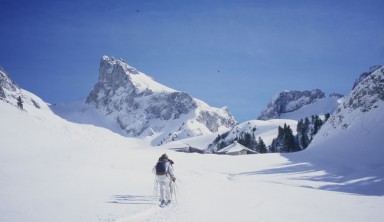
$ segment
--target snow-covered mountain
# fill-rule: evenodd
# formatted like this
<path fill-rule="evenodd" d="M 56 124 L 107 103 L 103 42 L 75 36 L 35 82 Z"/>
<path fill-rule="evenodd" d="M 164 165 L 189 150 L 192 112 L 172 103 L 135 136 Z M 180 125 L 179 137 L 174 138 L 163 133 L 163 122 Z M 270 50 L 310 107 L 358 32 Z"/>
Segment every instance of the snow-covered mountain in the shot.
<path fill-rule="evenodd" d="M 31 93 L 26 91 L 22 89 L 10 79 L 8 75 L 5 70 L 1 67 L 0 68 L 0 100 L 2 100 L 15 106 L 19 106 L 18 103 L 20 99 L 22 104 L 26 103 L 30 104 L 37 108 L 41 108 L 42 105 L 45 104 L 41 99 L 37 99 Z"/>
<path fill-rule="evenodd" d="M 360 75 L 358 79 L 356 79 L 352 88 L 352 90 L 355 89 L 356 86 L 363 80 L 368 76 L 370 75 L 377 70 L 383 67 L 382 65 L 377 65 L 370 67 L 369 71 L 365 72 L 364 72 Z"/>
<path fill-rule="evenodd" d="M 39 97 L 20 89 L 25 99 L 24 111 L 18 108 L 14 98 L 0 99 L 0 221 L 14 222 L 25 221 L 34 222 L 63 221 L 127 221 L 131 222 L 156 221 L 162 222 L 227 221 L 311 221 L 315 222 L 332 221 L 359 222 L 363 220 L 375 222 L 382 221 L 384 200 L 384 151 L 381 138 L 384 127 L 384 70 L 380 69 L 363 79 L 345 99 L 323 127 L 306 150 L 294 153 L 238 156 L 190 154 L 168 150 L 164 146 L 152 148 L 149 138 L 136 139 L 125 137 L 104 128 L 91 125 L 74 123 L 58 117 Z M 158 208 L 158 198 L 153 193 L 154 177 L 151 170 L 160 155 L 166 152 L 175 162 L 177 192 L 173 206 L 169 208 Z M 208 144 L 216 134 L 210 134 L 168 143 L 169 148 L 173 143 Z M 256 120 L 256 132 L 268 129 L 259 124 L 281 120 L 269 120 L 264 122 Z M 245 129 L 254 130 L 250 123 L 239 124 L 239 131 Z M 9 79 L 1 83 L 2 90 L 9 83 Z M 32 100 L 40 104 L 40 108 L 36 107 Z"/>
<path fill-rule="evenodd" d="M 343 102 L 331 116 L 328 121 L 324 124 L 307 149 L 290 158 L 303 161 L 308 158 L 315 167 L 321 165 L 327 174 L 322 180 L 335 182 L 327 186 L 328 189 L 335 190 L 340 190 L 346 192 L 363 192 L 366 194 L 384 196 L 384 148 L 382 140 L 384 126 L 384 66 L 377 69 L 358 82 L 350 93 L 345 98 Z"/>
<path fill-rule="evenodd" d="M 244 139 L 248 136 L 250 137 L 246 139 L 250 142 L 258 141 L 260 137 L 266 146 L 270 146 L 273 139 L 277 137 L 279 125 L 281 127 L 287 124 L 292 129 L 294 134 L 296 134 L 297 121 L 288 119 L 272 119 L 270 120 L 253 120 L 242 123 L 237 125 L 230 130 L 219 135 L 205 148 L 204 152 L 209 153 L 215 153 L 220 149 L 231 144 L 240 139 Z"/>
<path fill-rule="evenodd" d="M 103 56 L 100 64 L 98 81 L 86 100 L 86 103 L 94 106 L 110 120 L 116 123 L 128 136 L 137 137 L 154 136 L 154 144 L 161 144 L 180 139 L 226 130 L 234 126 L 236 121 L 227 108 L 219 108 L 211 107 L 202 101 L 194 98 L 187 93 L 174 90 L 159 83 L 143 73 L 130 66 L 121 59 L 116 59 L 112 57 Z"/>
<path fill-rule="evenodd" d="M 299 91 L 295 90 L 291 91 L 286 90 L 281 92 L 274 96 L 268 104 L 266 109 L 262 111 L 258 118 L 259 120 L 278 119 L 278 118 L 285 119 L 293 119 L 298 120 L 315 115 L 323 115 L 327 113 L 333 113 L 339 103 L 342 96 L 336 93 L 326 96 L 324 92 L 318 89 L 312 89 L 314 90 Z"/>
<path fill-rule="evenodd" d="M 336 129 L 346 129 L 352 125 L 360 124 L 364 125 L 360 118 L 364 113 L 368 113 L 372 110 L 377 109 L 381 106 L 383 106 L 384 100 L 384 67 L 379 67 L 363 78 L 360 78 L 354 86 L 352 92 L 345 98 L 343 102 L 336 110 L 336 111 L 330 118 L 329 124 Z"/>

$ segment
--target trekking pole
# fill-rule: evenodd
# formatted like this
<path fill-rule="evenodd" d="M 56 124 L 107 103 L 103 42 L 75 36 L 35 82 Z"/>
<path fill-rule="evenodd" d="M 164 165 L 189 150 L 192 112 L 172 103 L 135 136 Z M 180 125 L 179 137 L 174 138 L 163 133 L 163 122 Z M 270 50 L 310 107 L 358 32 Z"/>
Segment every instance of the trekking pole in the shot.
<path fill-rule="evenodd" d="M 176 191 L 177 187 L 176 182 L 172 182 L 173 189 L 173 193 L 175 198 L 175 202 L 177 205 L 177 198 Z"/>
<path fill-rule="evenodd" d="M 156 180 L 156 175 L 154 178 L 153 194 L 154 197 L 158 197 L 158 184 Z"/>

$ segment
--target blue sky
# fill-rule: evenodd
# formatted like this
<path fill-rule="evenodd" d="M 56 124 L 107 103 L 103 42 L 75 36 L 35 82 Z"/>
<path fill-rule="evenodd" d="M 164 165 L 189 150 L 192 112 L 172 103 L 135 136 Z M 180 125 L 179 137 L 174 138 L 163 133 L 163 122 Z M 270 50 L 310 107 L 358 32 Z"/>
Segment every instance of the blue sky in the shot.
<path fill-rule="evenodd" d="M 256 118 L 271 98 L 281 90 L 307 90 L 318 88 L 328 93 L 348 93 L 358 75 L 376 64 L 384 64 L 384 0 L 334 1 L 284 0 L 257 1 L 245 0 L 228 1 L 212 0 L 152 0 L 124 1 L 86 0 L 68 1 L 60 0 L 32 1 L 0 0 L 0 64 L 17 84 L 51 103 L 79 100 L 86 97 L 97 80 L 99 61 L 104 54 L 124 59 L 130 65 L 151 76 L 157 81 L 172 88 L 189 93 L 213 106 L 220 107 L 227 106 L 239 122 Z"/>

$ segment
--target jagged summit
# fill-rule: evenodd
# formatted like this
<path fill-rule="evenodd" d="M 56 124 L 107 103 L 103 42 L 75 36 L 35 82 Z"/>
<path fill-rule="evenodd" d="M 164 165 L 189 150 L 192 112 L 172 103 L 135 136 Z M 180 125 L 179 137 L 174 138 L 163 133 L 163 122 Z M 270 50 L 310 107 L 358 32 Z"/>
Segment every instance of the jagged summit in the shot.
<path fill-rule="evenodd" d="M 157 144 L 208 133 L 216 132 L 223 129 L 228 129 L 237 123 L 226 107 L 221 109 L 212 107 L 201 101 L 192 97 L 187 93 L 174 90 L 155 81 L 150 77 L 127 64 L 124 60 L 107 56 L 103 56 L 100 63 L 99 74 L 99 78 L 96 84 L 86 100 L 87 104 L 93 105 L 110 119 L 116 122 L 122 130 L 126 132 L 128 136 L 158 136 L 154 141 Z"/>
<path fill-rule="evenodd" d="M 1 67 L 0 68 L 0 99 L 1 99 L 5 100 L 7 97 L 14 97 L 15 92 L 16 93 L 20 93 L 20 88 L 15 84 L 13 82 L 8 76 L 5 70 Z"/>
<path fill-rule="evenodd" d="M 310 104 L 319 99 L 325 98 L 325 93 L 319 89 L 312 89 L 314 90 L 299 91 L 295 90 L 291 91 L 285 90 L 279 93 L 274 97 L 272 99 L 268 104 L 266 110 L 262 111 L 258 119 L 261 120 L 265 120 L 279 118 L 282 114 L 291 112 L 295 111 L 299 109 L 305 105 Z"/>
<path fill-rule="evenodd" d="M 161 92 L 175 92 L 176 90 L 172 89 L 154 81 L 151 77 L 140 72 L 135 68 L 129 65 L 122 59 L 116 59 L 112 57 L 104 55 L 101 60 L 100 64 L 99 77 L 99 82 L 104 83 L 111 83 L 115 84 L 114 87 L 125 86 L 131 86 L 137 93 Z"/>
<path fill-rule="evenodd" d="M 23 104 L 24 103 L 31 105 L 31 106 L 40 109 L 43 105 L 45 109 L 46 108 L 47 108 L 46 104 L 39 98 L 31 93 L 22 89 L 15 83 L 13 81 L 2 67 L 0 67 L 0 100 L 5 101 L 5 102 L 13 105 L 14 106 L 19 106 L 18 103 L 19 98 Z"/>
<path fill-rule="evenodd" d="M 356 79 L 352 88 L 352 90 L 355 89 L 356 86 L 368 76 L 370 75 L 377 70 L 383 67 L 382 65 L 375 65 L 371 67 L 370 67 L 369 71 L 365 72 L 364 72 L 360 75 L 358 79 Z"/>
<path fill-rule="evenodd" d="M 381 140 L 383 134 L 384 124 L 384 66 L 372 72 L 356 85 L 352 91 L 346 96 L 336 110 L 322 127 L 311 143 L 307 150 L 308 154 L 325 159 L 330 162 L 335 162 L 339 161 L 341 157 L 357 166 L 374 166 L 367 175 L 374 177 L 376 175 L 383 179 L 383 171 L 379 166 L 383 163 L 384 151 Z M 383 184 L 373 183 L 378 185 L 381 188 Z M 358 189 L 364 187 L 360 183 Z M 374 190 L 374 188 L 369 188 L 369 190 Z"/>
<path fill-rule="evenodd" d="M 335 113 L 331 117 L 329 123 L 335 128 L 340 128 L 345 129 L 355 122 L 358 122 L 359 113 L 364 113 L 383 105 L 384 103 L 384 66 L 377 66 L 372 72 L 372 68 L 365 77 L 359 81 L 356 81 L 357 83 L 351 93 L 347 96 L 342 104 L 338 108 Z"/>

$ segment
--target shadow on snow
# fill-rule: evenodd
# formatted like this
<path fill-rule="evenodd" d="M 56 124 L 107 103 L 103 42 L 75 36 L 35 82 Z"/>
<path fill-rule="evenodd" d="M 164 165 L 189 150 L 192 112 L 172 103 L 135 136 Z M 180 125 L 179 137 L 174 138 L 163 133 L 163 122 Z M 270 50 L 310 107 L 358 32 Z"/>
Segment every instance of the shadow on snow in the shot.
<path fill-rule="evenodd" d="M 117 204 L 135 204 L 152 205 L 158 203 L 158 198 L 153 196 L 147 196 L 129 195 L 116 195 L 112 196 L 112 201 L 108 201 L 108 203 Z"/>
<path fill-rule="evenodd" d="M 357 195 L 374 196 L 384 196 L 384 170 L 383 166 L 377 165 L 366 166 L 363 168 L 359 168 L 359 166 L 348 167 L 339 165 L 337 166 L 320 161 L 313 160 L 309 161 L 303 161 L 304 158 L 300 158 L 300 155 L 284 154 L 281 155 L 290 160 L 289 164 L 279 166 L 276 168 L 249 172 L 245 172 L 231 175 L 231 177 L 242 176 L 253 176 L 265 174 L 277 174 L 290 175 L 289 179 L 291 180 L 319 182 L 316 186 L 304 185 L 301 187 L 331 191 L 348 193 Z"/>

